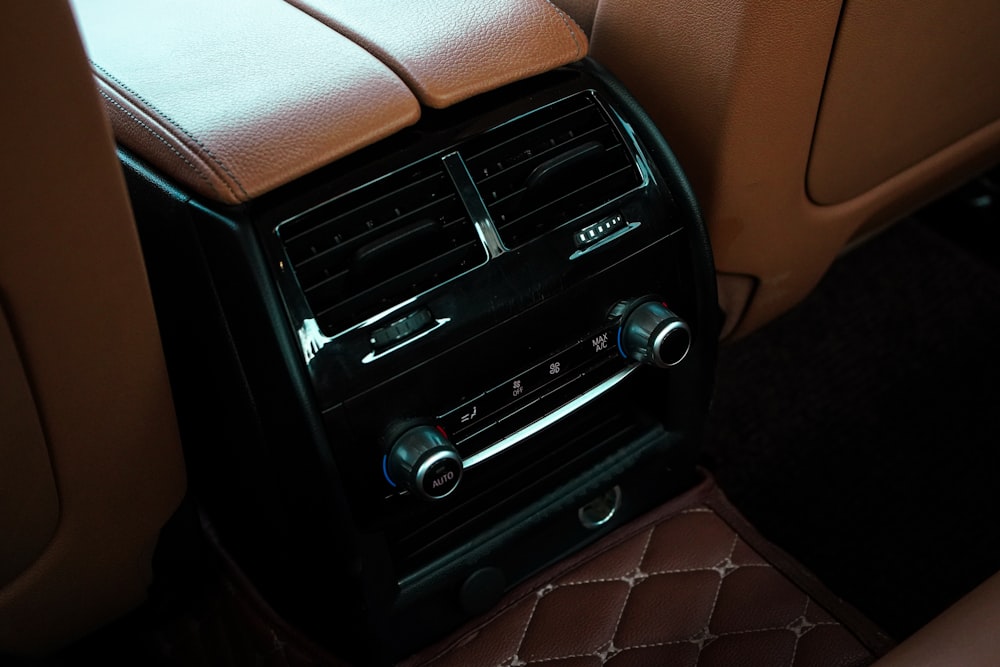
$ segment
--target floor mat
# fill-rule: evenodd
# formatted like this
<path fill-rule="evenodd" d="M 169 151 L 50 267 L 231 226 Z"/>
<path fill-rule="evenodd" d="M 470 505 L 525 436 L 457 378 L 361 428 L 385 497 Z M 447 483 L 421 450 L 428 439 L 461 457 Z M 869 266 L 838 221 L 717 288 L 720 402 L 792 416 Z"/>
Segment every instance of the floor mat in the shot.
<path fill-rule="evenodd" d="M 1000 440 L 997 424 L 1000 395 L 1000 271 L 914 219 L 899 224 L 840 259 L 809 298 L 789 314 L 721 350 L 716 393 L 708 429 L 707 462 L 732 500 L 766 537 L 779 544 L 896 639 L 906 636 L 1000 568 Z"/>

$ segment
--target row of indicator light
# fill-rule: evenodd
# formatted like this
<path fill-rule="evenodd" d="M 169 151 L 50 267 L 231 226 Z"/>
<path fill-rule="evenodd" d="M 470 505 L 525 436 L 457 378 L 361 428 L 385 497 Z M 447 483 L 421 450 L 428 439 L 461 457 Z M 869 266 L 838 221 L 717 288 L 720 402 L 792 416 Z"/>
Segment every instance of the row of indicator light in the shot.
<path fill-rule="evenodd" d="M 576 241 L 578 246 L 587 245 L 598 241 L 608 236 L 618 228 L 622 222 L 621 216 L 615 216 L 607 219 L 583 229 L 577 233 Z"/>

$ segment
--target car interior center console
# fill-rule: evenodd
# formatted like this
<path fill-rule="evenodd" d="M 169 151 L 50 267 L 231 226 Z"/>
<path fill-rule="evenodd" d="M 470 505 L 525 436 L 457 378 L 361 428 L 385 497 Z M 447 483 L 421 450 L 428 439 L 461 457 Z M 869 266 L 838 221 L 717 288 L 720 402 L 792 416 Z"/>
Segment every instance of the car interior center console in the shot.
<path fill-rule="evenodd" d="M 333 162 L 238 202 L 211 197 L 159 166 L 138 142 L 120 150 L 140 229 L 177 400 L 194 495 L 220 542 L 269 603 L 304 634 L 346 658 L 366 664 L 399 660 L 491 607 L 510 587 L 695 484 L 698 437 L 707 411 L 718 326 L 711 253 L 693 196 L 667 145 L 628 93 L 596 63 L 584 59 L 477 94 L 441 110 L 421 108 L 419 120 Z"/>

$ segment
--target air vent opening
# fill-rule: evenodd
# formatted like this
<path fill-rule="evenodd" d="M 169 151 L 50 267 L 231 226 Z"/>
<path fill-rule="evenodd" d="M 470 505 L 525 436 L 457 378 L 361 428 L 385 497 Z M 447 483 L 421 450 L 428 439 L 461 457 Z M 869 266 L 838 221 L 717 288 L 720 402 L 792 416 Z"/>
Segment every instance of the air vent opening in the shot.
<path fill-rule="evenodd" d="M 462 150 L 463 157 L 505 244 L 510 247 L 521 245 L 569 221 L 615 200 L 641 184 L 642 178 L 624 142 L 604 111 L 589 94 L 581 94 L 559 102 L 507 124 L 473 141 Z"/>
<path fill-rule="evenodd" d="M 322 332 L 331 336 L 413 297 L 486 261 L 486 254 L 449 177 L 437 159 L 430 159 L 354 190 L 279 225 L 278 232 L 294 272 Z"/>

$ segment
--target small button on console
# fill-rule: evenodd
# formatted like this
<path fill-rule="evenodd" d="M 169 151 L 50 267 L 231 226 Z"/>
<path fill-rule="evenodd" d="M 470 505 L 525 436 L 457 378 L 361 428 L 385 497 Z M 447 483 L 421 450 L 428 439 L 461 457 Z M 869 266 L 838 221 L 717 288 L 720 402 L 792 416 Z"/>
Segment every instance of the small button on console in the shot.
<path fill-rule="evenodd" d="M 480 394 L 479 396 L 446 413 L 440 417 L 438 421 L 451 436 L 459 440 L 462 433 L 467 433 L 471 428 L 488 424 L 487 418 L 503 408 L 509 402 L 505 397 L 489 394 Z"/>
<path fill-rule="evenodd" d="M 610 356 L 614 356 L 618 354 L 618 327 L 614 326 L 594 334 L 578 344 L 578 346 L 587 356 L 590 360 L 595 361 L 602 360 Z"/>
<path fill-rule="evenodd" d="M 523 387 L 526 387 L 528 392 L 532 392 L 550 383 L 555 382 L 567 377 L 576 364 L 569 353 L 563 353 L 553 357 L 523 373 L 520 378 Z"/>

